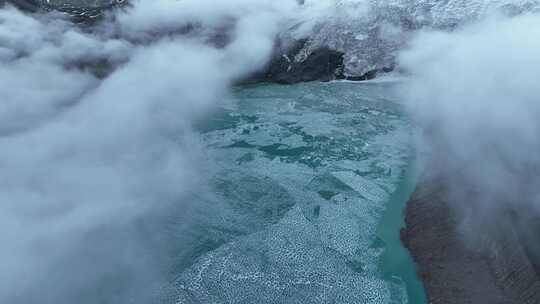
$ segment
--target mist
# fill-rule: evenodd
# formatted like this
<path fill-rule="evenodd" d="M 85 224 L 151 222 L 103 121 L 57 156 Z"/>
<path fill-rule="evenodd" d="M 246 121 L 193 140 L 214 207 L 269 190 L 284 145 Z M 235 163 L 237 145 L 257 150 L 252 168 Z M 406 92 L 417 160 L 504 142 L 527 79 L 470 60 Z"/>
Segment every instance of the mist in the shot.
<path fill-rule="evenodd" d="M 537 74 L 540 62 L 540 17 L 537 13 L 514 17 L 494 16 L 451 32 L 423 31 L 417 35 L 400 57 L 400 64 L 411 76 L 404 91 L 409 111 L 414 119 L 424 128 L 428 142 L 434 150 L 430 166 L 443 173 L 446 185 L 449 189 L 454 211 L 461 215 L 460 227 L 470 240 L 477 240 L 490 229 L 494 229 L 503 224 L 502 219 L 511 215 L 526 218 L 538 216 L 540 192 L 539 187 L 540 149 L 540 79 Z"/>
<path fill-rule="evenodd" d="M 182 220 L 189 221 L 194 210 L 209 209 L 194 198 L 196 193 L 204 190 L 211 166 L 204 157 L 204 149 L 192 127 L 196 120 L 224 103 L 229 102 L 228 89 L 232 83 L 264 65 L 271 53 L 274 37 L 282 23 L 297 6 L 296 1 L 259 1 L 239 0 L 223 2 L 206 1 L 136 1 L 132 7 L 120 11 L 94 31 L 81 30 L 59 15 L 29 16 L 9 6 L 0 9 L 0 231 L 0 303 L 149 303 L 166 279 L 159 266 L 160 262 L 139 235 L 138 222 L 166 213 L 172 208 L 183 211 Z M 113 70 L 102 75 L 96 74 L 87 63 L 105 61 Z M 225 32 L 222 43 L 213 43 L 221 30 Z M 197 35 L 182 29 L 196 24 Z"/>

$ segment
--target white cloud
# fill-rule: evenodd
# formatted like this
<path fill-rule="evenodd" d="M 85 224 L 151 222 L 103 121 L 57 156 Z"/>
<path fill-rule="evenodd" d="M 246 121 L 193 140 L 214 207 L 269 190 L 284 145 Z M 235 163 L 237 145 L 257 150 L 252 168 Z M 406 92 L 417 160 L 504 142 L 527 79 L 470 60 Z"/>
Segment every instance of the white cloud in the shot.
<path fill-rule="evenodd" d="M 535 38 L 540 36 L 540 15 L 530 14 L 513 18 L 493 17 L 453 33 L 427 32 L 420 33 L 400 59 L 401 65 L 411 73 L 411 81 L 408 85 L 407 96 L 411 113 L 431 135 L 431 140 L 439 150 L 440 163 L 453 175 L 453 192 L 458 210 L 464 213 L 464 225 L 477 228 L 484 224 L 496 225 L 498 219 L 495 214 L 513 209 L 525 214 L 538 211 L 538 200 L 540 193 L 537 187 L 539 180 L 535 172 L 540 166 L 540 140 L 538 136 L 540 129 L 540 79 L 537 74 L 540 63 L 540 41 Z"/>
<path fill-rule="evenodd" d="M 137 1 L 134 7 L 117 15 L 117 23 L 105 25 L 109 29 L 99 34 L 78 30 L 66 21 L 49 18 L 36 19 L 8 7 L 0 9 L 0 173 L 0 302 L 27 303 L 38 301 L 42 303 L 94 303 L 102 296 L 109 302 L 124 303 L 134 299 L 144 303 L 152 284 L 160 281 L 153 261 L 143 254 L 131 226 L 135 221 L 157 210 L 180 204 L 188 210 L 191 203 L 185 196 L 205 186 L 199 171 L 202 149 L 190 127 L 194 120 L 213 108 L 226 96 L 228 86 L 236 79 L 260 67 L 267 60 L 279 25 L 296 6 L 295 1 L 259 1 L 237 0 L 224 2 L 208 1 Z M 196 37 L 159 34 L 195 22 L 204 29 L 219 29 L 225 21 L 232 26 L 229 43 L 223 48 L 217 48 Z M 106 78 L 100 80 L 87 71 L 74 68 L 73 64 L 100 59 L 119 64 L 116 70 Z M 127 289 L 112 292 L 116 298 L 112 299 L 98 292 L 111 287 L 105 282 L 124 274 Z M 133 44 L 133 36 L 154 33 L 150 43 Z"/>

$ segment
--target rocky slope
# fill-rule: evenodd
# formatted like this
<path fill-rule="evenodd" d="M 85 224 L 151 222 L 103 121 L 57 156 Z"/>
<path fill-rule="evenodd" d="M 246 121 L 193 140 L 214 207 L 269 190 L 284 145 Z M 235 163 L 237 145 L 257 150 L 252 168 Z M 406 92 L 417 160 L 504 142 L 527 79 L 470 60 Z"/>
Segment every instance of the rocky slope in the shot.
<path fill-rule="evenodd" d="M 449 197 L 443 182 L 435 177 L 427 177 L 419 184 L 406 209 L 406 228 L 402 232 L 402 241 L 409 250 L 418 266 L 418 272 L 425 286 L 429 303 L 460 304 L 512 304 L 529 304 L 540 303 L 540 281 L 536 265 L 538 261 L 528 253 L 532 243 L 523 241 L 523 233 L 515 229 L 515 222 L 506 218 L 499 222 L 499 229 L 486 233 L 483 242 L 471 247 L 467 245 L 458 228 L 459 218 L 450 206 Z"/>
<path fill-rule="evenodd" d="M 429 178 L 418 185 L 416 190 L 407 205 L 406 214 L 406 229 L 402 230 L 402 241 L 412 254 L 414 260 L 417 264 L 419 276 L 423 281 L 429 303 L 440 304 L 488 304 L 521 303 L 513 299 L 509 299 L 499 287 L 498 282 L 492 274 L 487 257 L 466 247 L 456 230 L 456 222 L 457 218 L 448 204 L 444 187 L 440 180 Z"/>

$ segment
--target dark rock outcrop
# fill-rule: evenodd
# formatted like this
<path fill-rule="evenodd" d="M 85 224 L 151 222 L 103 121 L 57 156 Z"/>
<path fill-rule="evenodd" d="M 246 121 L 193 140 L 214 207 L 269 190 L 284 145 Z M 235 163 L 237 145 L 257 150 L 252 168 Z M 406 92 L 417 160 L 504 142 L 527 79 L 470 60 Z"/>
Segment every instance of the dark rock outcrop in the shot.
<path fill-rule="evenodd" d="M 309 81 L 329 81 L 337 78 L 342 74 L 343 66 L 343 53 L 335 51 L 325 47 L 317 50 L 308 55 L 304 61 L 300 62 L 294 59 L 305 45 L 306 40 L 294 41 L 292 44 L 284 45 L 278 40 L 275 45 L 272 57 L 269 63 L 261 70 L 240 81 L 242 83 L 270 82 L 284 84 L 290 84 Z"/>
<path fill-rule="evenodd" d="M 282 45 L 280 41 L 276 42 L 272 58 L 268 64 L 260 71 L 241 81 L 241 83 L 248 83 L 267 82 L 283 84 L 291 84 L 312 81 L 321 81 L 325 82 L 335 80 L 363 81 L 372 79 L 376 77 L 378 72 L 388 72 L 392 70 L 390 68 L 383 71 L 372 70 L 362 75 L 351 76 L 345 75 L 344 68 L 344 53 L 327 47 L 323 47 L 310 51 L 309 54 L 302 54 L 305 50 L 305 45 L 308 39 L 293 41 L 292 45 Z"/>

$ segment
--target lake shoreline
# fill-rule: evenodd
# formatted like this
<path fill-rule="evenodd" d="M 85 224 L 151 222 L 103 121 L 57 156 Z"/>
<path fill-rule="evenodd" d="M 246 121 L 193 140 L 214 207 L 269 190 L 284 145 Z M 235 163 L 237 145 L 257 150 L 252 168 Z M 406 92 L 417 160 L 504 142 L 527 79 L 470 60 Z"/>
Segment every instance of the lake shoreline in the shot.
<path fill-rule="evenodd" d="M 379 268 L 385 279 L 389 281 L 398 277 L 406 289 L 408 303 L 421 304 L 427 303 L 423 284 L 416 274 L 416 266 L 406 247 L 404 247 L 400 239 L 400 230 L 405 227 L 404 211 L 408 200 L 414 190 L 419 178 L 420 165 L 416 158 L 413 157 L 403 174 L 400 184 L 387 203 L 387 209 L 379 224 L 377 235 L 385 244 L 385 250 L 380 259 Z"/>

